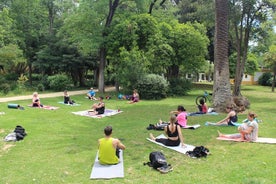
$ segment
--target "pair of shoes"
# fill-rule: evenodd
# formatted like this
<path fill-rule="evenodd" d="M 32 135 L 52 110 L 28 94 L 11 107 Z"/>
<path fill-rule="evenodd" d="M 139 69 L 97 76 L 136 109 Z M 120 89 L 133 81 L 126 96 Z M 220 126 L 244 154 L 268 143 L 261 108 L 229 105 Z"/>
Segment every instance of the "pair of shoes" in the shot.
<path fill-rule="evenodd" d="M 155 129 L 155 126 L 153 124 L 149 124 L 149 127 L 148 125 L 147 130 L 151 130 Z"/>
<path fill-rule="evenodd" d="M 173 169 L 170 165 L 169 165 L 165 165 L 167 166 L 164 166 L 157 168 L 158 171 L 163 174 L 167 173 L 174 170 Z"/>

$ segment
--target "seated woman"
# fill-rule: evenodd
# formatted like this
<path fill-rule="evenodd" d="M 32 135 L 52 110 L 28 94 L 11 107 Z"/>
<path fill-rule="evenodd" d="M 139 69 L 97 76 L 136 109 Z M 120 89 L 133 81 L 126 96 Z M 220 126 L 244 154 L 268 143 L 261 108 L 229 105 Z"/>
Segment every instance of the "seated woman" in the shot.
<path fill-rule="evenodd" d="M 73 105 L 74 103 L 75 102 L 71 100 L 69 95 L 66 89 L 64 92 L 64 104 L 69 104 Z"/>
<path fill-rule="evenodd" d="M 103 97 L 99 97 L 99 103 L 97 103 L 93 104 L 91 108 L 94 110 L 88 112 L 91 114 L 92 115 L 97 115 L 104 114 L 105 110 L 105 103 L 103 101 Z"/>
<path fill-rule="evenodd" d="M 177 108 L 177 111 L 172 111 L 169 113 L 176 115 L 177 124 L 182 127 L 186 127 L 187 125 L 187 116 L 186 109 L 181 105 L 180 104 Z"/>
<path fill-rule="evenodd" d="M 134 103 L 139 102 L 139 94 L 136 89 L 134 91 L 133 89 L 133 94 L 131 98 L 131 101 L 128 103 Z"/>
<path fill-rule="evenodd" d="M 167 138 L 156 138 L 152 135 L 154 134 L 150 134 L 150 138 L 155 141 L 163 144 L 167 146 L 179 146 L 180 142 L 181 144 L 181 146 L 185 147 L 184 140 L 181 130 L 180 126 L 175 123 L 176 122 L 176 118 L 175 115 L 171 115 L 169 125 L 166 126 L 164 130 L 166 135 L 167 135 Z"/>
<path fill-rule="evenodd" d="M 40 100 L 38 96 L 38 94 L 39 93 L 35 92 L 33 94 L 32 102 L 32 106 L 35 107 L 39 107 L 40 108 L 44 106 L 40 103 Z"/>
<path fill-rule="evenodd" d="M 237 114 L 231 105 L 227 105 L 226 110 L 226 112 L 228 112 L 227 116 L 223 119 L 215 123 L 207 122 L 206 125 L 215 125 L 219 126 L 222 125 L 235 126 L 234 122 L 235 124 L 238 120 Z"/>
<path fill-rule="evenodd" d="M 257 140 L 258 136 L 258 124 L 256 120 L 257 115 L 255 113 L 251 112 L 248 113 L 247 121 L 238 127 L 238 129 L 239 133 L 235 134 L 223 134 L 218 131 L 219 137 L 224 137 L 233 139 L 237 139 L 239 141 L 247 141 L 252 142 Z"/>
<path fill-rule="evenodd" d="M 198 104 L 198 109 L 199 111 L 198 112 L 190 113 L 187 115 L 192 116 L 198 114 L 206 114 L 208 111 L 208 107 L 203 98 L 202 99 L 201 98 L 199 102 L 200 104 L 199 106 Z"/>

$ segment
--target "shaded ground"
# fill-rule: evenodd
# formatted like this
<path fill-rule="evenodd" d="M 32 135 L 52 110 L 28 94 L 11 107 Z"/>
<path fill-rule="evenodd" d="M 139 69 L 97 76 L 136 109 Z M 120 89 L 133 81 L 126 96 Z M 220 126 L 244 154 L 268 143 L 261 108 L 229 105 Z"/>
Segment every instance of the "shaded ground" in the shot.
<path fill-rule="evenodd" d="M 32 99 L 32 95 L 27 95 L 23 96 L 16 96 L 12 97 L 0 98 L 0 102 L 5 102 L 16 101 L 21 100 Z M 39 94 L 39 97 L 42 98 L 49 98 L 54 97 L 63 96 L 63 92 L 55 92 L 53 93 L 43 94 Z M 69 96 L 75 95 L 85 94 L 84 95 L 89 91 L 87 90 L 80 90 L 78 91 L 69 91 L 67 92 L 71 95 Z M 115 87 L 106 87 L 105 90 L 106 92 L 115 90 Z M 95 92 L 98 92 L 97 88 L 96 90 L 95 88 Z"/>

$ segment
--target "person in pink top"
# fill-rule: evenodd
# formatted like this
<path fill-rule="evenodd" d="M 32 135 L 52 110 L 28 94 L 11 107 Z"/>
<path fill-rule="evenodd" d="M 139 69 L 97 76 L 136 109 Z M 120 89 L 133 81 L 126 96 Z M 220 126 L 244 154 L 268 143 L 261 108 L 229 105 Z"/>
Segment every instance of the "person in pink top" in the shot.
<path fill-rule="evenodd" d="M 177 121 L 178 122 L 176 123 L 182 127 L 186 127 L 187 125 L 187 115 L 186 110 L 183 106 L 179 105 L 177 109 L 177 111 L 172 111 L 169 113 L 174 114 L 178 117 L 176 117 Z"/>

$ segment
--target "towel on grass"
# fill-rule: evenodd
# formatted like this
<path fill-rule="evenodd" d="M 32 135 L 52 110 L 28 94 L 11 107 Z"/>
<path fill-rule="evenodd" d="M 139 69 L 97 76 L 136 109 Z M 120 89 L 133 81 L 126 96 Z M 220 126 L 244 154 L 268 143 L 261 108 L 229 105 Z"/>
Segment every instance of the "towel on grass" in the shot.
<path fill-rule="evenodd" d="M 118 178 L 122 178 L 124 177 L 124 173 L 123 156 L 123 152 L 124 151 L 120 150 L 120 161 L 118 164 L 114 165 L 103 165 L 99 163 L 98 158 L 98 151 L 97 153 L 94 164 L 92 168 L 91 175 L 90 174 L 90 179 L 107 179 Z"/>
<path fill-rule="evenodd" d="M 42 105 L 44 106 L 40 108 L 38 107 L 33 107 L 31 103 L 30 105 L 27 105 L 30 107 L 40 109 L 53 110 L 55 110 L 59 108 L 59 107 L 50 106 L 46 105 Z"/>
<path fill-rule="evenodd" d="M 200 127 L 200 124 L 196 124 L 194 125 L 188 125 L 184 127 L 182 127 L 180 128 L 187 129 L 196 129 Z"/>
<path fill-rule="evenodd" d="M 193 150 L 195 147 L 196 146 L 185 144 L 186 147 L 182 147 L 181 145 L 177 146 L 167 146 L 161 143 L 154 141 L 149 138 L 146 139 L 149 140 L 149 141 L 159 145 L 173 150 L 179 152 L 183 154 L 186 154 L 187 151 L 193 151 Z M 163 134 L 160 135 L 155 138 L 165 138 L 167 137 Z"/>
<path fill-rule="evenodd" d="M 255 141 L 253 142 L 258 143 L 265 143 L 272 144 L 276 144 L 276 138 L 269 138 L 257 137 L 259 138 Z M 239 142 L 249 142 L 247 141 L 242 141 L 238 139 L 232 138 L 221 137 L 217 137 L 218 140 L 232 141 Z"/>
<path fill-rule="evenodd" d="M 57 103 L 62 104 L 72 106 L 80 106 L 80 104 L 75 103 L 71 104 L 63 103 L 65 102 L 61 101 Z"/>
<path fill-rule="evenodd" d="M 188 112 L 187 116 L 196 116 L 209 115 L 218 115 L 218 113 L 216 112 L 210 112 L 203 114 L 189 113 Z"/>
<path fill-rule="evenodd" d="M 89 110 L 75 112 L 71 112 L 76 115 L 85 116 L 93 118 L 101 118 L 109 116 L 115 115 L 124 111 L 113 110 L 111 109 L 105 109 L 105 110 L 104 114 L 96 115 L 91 115 L 91 113 L 89 113 Z"/>

